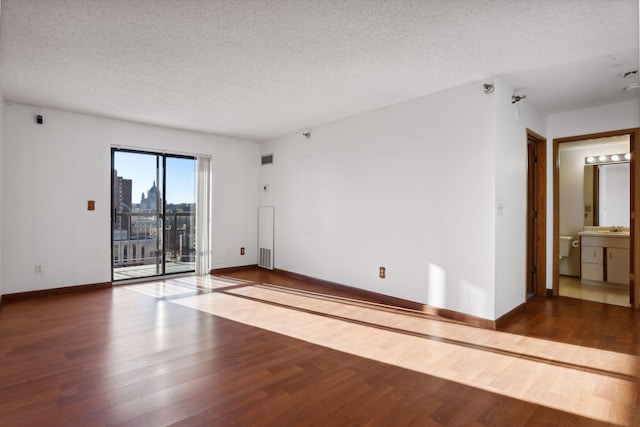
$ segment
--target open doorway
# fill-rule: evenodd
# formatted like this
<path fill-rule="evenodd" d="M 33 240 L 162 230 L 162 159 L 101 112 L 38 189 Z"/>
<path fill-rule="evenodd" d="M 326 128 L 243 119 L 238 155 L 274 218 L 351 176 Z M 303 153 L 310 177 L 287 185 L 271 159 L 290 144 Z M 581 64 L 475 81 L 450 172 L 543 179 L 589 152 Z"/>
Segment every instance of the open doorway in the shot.
<path fill-rule="evenodd" d="M 634 208 L 637 204 L 633 189 L 638 179 L 632 153 L 638 149 L 637 129 L 626 130 L 564 138 L 554 140 L 554 223 L 553 294 L 619 305 L 637 307 L 637 291 L 632 272 L 637 269 L 638 241 L 634 224 Z"/>

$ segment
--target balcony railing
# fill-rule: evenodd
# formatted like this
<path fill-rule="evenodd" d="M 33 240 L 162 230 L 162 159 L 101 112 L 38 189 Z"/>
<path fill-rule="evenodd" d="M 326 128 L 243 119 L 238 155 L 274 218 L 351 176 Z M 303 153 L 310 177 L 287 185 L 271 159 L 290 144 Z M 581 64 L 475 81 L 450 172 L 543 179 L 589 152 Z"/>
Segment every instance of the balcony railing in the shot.
<path fill-rule="evenodd" d="M 170 212 L 163 216 L 155 213 L 141 212 L 117 212 L 113 222 L 113 268 L 114 280 L 195 271 L 195 213 L 185 212 Z"/>

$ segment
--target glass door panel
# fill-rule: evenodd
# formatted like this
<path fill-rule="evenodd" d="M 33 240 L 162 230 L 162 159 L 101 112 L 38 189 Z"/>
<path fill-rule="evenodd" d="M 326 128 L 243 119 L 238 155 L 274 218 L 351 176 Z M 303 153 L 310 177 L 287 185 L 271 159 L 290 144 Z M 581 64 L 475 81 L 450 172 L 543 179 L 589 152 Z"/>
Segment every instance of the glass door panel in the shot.
<path fill-rule="evenodd" d="M 195 233 L 196 197 L 195 193 L 196 183 L 196 162 L 194 158 L 176 157 L 166 157 L 166 192 L 164 249 L 165 265 L 168 273 L 177 273 L 191 271 L 195 271 Z"/>
<path fill-rule="evenodd" d="M 113 281 L 139 278 L 163 274 L 162 241 L 162 159 L 158 154 L 118 150 L 112 150 L 112 234 L 113 243 L 112 266 L 112 277 Z"/>

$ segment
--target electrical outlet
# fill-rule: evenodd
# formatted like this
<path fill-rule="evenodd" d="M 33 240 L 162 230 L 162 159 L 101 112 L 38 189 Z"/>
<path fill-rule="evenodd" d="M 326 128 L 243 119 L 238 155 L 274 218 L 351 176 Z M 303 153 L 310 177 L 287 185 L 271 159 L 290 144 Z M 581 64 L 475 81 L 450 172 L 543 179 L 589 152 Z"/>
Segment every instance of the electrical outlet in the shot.
<path fill-rule="evenodd" d="M 379 266 L 379 276 L 382 280 L 383 279 L 386 277 L 386 268 L 381 266 L 380 268 Z"/>
<path fill-rule="evenodd" d="M 246 248 L 242 247 L 240 249 L 240 255 L 245 255 L 245 249 Z"/>
<path fill-rule="evenodd" d="M 42 266 L 40 265 L 36 265 L 35 268 L 35 274 L 37 275 L 41 275 L 42 273 Z"/>

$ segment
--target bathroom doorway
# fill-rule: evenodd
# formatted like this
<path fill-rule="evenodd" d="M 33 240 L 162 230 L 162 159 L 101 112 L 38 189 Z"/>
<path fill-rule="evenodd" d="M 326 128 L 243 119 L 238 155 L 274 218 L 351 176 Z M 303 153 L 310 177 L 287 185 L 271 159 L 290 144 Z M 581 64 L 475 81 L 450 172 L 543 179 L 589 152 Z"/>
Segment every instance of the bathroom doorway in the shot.
<path fill-rule="evenodd" d="M 639 201 L 634 195 L 634 188 L 638 188 L 638 174 L 633 153 L 638 151 L 638 128 L 603 133 L 555 139 L 553 147 L 554 191 L 553 294 L 639 308 L 637 283 L 633 279 L 633 272 L 638 270 L 638 231 L 634 223 L 634 211 L 638 210 Z M 617 180 L 613 187 L 609 184 Z"/>
<path fill-rule="evenodd" d="M 535 295 L 546 295 L 546 270 L 545 266 L 546 252 L 546 139 L 527 128 L 528 175 L 527 182 L 527 247 L 526 251 L 527 265 L 526 295 L 527 299 Z"/>

